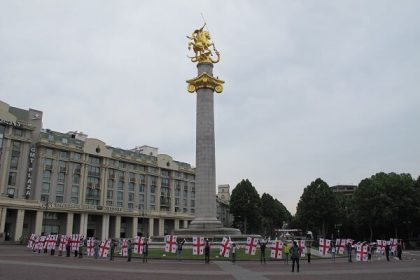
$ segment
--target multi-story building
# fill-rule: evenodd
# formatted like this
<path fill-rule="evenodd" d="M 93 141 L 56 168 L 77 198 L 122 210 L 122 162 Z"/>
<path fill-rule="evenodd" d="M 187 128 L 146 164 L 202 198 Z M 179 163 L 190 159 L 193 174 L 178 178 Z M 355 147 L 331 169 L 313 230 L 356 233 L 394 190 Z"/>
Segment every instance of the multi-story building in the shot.
<path fill-rule="evenodd" d="M 190 164 L 173 160 L 169 155 L 159 154 L 157 148 L 147 146 L 137 147 L 131 150 L 126 150 L 109 146 L 102 141 L 78 132 L 61 133 L 42 128 L 42 112 L 34 109 L 25 110 L 13 107 L 0 101 L 0 236 L 6 239 L 17 240 L 29 234 L 53 233 L 64 234 L 78 233 L 103 239 L 110 237 L 132 237 L 138 234 L 149 236 L 161 236 L 181 227 L 187 227 L 189 221 L 193 220 L 195 205 L 195 170 Z"/>
<path fill-rule="evenodd" d="M 228 184 L 224 184 L 222 185 L 218 185 L 218 189 L 216 197 L 217 217 L 218 221 L 219 219 L 225 227 L 232 227 L 233 220 L 233 216 L 230 212 L 230 185 Z"/>

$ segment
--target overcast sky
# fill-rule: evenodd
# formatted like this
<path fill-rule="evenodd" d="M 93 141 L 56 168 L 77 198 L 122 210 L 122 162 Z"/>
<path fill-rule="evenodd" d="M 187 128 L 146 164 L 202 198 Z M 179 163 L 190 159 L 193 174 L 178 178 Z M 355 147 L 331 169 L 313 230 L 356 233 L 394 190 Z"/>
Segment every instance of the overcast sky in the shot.
<path fill-rule="evenodd" d="M 169 154 L 176 160 L 195 164 L 195 110 L 196 96 L 186 91 L 186 80 L 196 76 L 196 65 L 187 59 L 187 36 L 203 23 L 200 12 L 204 14 L 211 35 L 222 56 L 213 73 L 226 81 L 223 94 L 215 96 L 215 113 L 217 184 L 230 184 L 233 189 L 241 179 L 248 178 L 261 194 L 268 192 L 283 203 L 293 214 L 304 188 L 319 176 L 329 184 L 358 184 L 361 180 L 378 172 L 410 173 L 416 178 L 420 172 L 420 16 L 420 1 L 242 1 L 74 1 L 36 1 L 0 0 L 0 100 L 20 108 L 34 108 L 44 112 L 44 127 L 61 132 L 79 130 L 110 145 L 127 149 L 142 145 L 158 147 L 160 153 Z"/>

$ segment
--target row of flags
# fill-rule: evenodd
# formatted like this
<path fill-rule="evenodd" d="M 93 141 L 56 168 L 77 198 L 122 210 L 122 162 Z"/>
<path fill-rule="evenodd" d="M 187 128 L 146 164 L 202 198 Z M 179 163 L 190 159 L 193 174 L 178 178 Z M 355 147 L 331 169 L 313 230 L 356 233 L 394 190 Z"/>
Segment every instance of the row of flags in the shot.
<path fill-rule="evenodd" d="M 319 241 L 319 251 L 320 255 L 326 256 L 329 251 L 335 246 L 335 253 L 340 254 L 344 254 L 345 249 L 348 243 L 349 245 L 356 249 L 356 261 L 367 261 L 368 259 L 369 244 L 366 242 L 358 242 L 354 244 L 354 241 L 351 239 L 335 239 L 335 245 L 332 240 L 320 238 Z M 381 254 L 384 254 L 386 245 L 388 245 L 391 252 L 395 252 L 397 248 L 398 243 L 398 239 L 394 238 L 389 239 L 391 240 L 377 240 L 376 244 L 371 244 L 376 246 L 376 251 Z"/>
<path fill-rule="evenodd" d="M 54 250 L 58 242 L 58 251 L 64 252 L 68 248 L 72 251 L 78 251 L 85 239 L 82 234 L 61 235 L 60 240 L 58 235 L 37 236 L 33 233 L 29 239 L 27 247 L 36 250 Z M 334 244 L 333 240 L 319 238 L 319 251 L 320 255 L 325 256 L 334 246 L 336 254 L 344 254 L 347 243 L 356 248 L 356 260 L 361 261 L 367 261 L 368 257 L 368 244 L 365 242 L 359 242 L 355 244 L 352 239 L 336 239 Z M 101 241 L 92 238 L 86 239 L 86 251 L 88 256 L 94 256 L 96 247 L 97 255 L 104 258 L 108 257 L 109 252 L 114 241 L 110 239 Z M 141 255 L 147 245 L 148 238 L 137 236 L 133 239 L 121 239 L 120 244 L 121 248 L 120 253 L 123 256 L 128 256 L 129 245 L 131 246 L 132 252 Z M 265 245 L 269 242 L 253 237 L 247 237 L 246 245 L 244 246 L 245 254 L 251 255 L 255 255 L 257 250 L 257 246 L 263 244 Z M 206 242 L 204 237 L 194 236 L 192 244 L 192 251 L 193 255 L 203 255 L 205 247 L 210 245 Z M 277 239 L 272 241 L 270 246 L 271 258 L 278 259 L 283 258 L 283 246 L 286 245 L 283 241 Z M 390 251 L 395 253 L 398 243 L 398 239 L 391 238 L 390 240 L 377 240 L 377 252 L 383 254 L 385 250 L 386 245 L 390 245 Z M 164 239 L 165 243 L 165 252 L 176 253 L 178 247 L 177 236 L 173 235 L 166 235 Z M 233 243 L 230 237 L 224 237 L 220 245 L 219 251 L 219 255 L 223 257 L 229 257 Z M 305 240 L 295 240 L 299 249 L 300 257 L 304 257 L 306 250 Z"/>

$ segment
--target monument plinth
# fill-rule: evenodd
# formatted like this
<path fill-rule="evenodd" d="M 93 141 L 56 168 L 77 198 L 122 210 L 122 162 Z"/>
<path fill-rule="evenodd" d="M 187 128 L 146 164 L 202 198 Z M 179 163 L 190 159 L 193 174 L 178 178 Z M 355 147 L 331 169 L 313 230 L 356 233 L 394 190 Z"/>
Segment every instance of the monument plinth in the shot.
<path fill-rule="evenodd" d="M 191 93 L 196 92 L 197 96 L 196 117 L 196 165 L 195 186 L 196 190 L 195 211 L 195 216 L 188 229 L 181 229 L 176 231 L 176 234 L 185 235 L 198 235 L 211 236 L 234 235 L 240 235 L 240 230 L 232 228 L 224 228 L 221 222 L 217 219 L 216 208 L 216 176 L 214 120 L 214 91 L 220 94 L 223 90 L 223 81 L 213 77 L 213 64 L 219 62 L 220 58 L 220 53 L 215 49 L 214 44 L 210 40 L 210 36 L 208 31 L 204 31 L 205 24 L 203 27 L 194 31 L 191 36 L 187 36 L 190 40 L 189 45 L 189 49 L 193 48 L 195 55 L 190 57 L 192 62 L 197 62 L 198 76 L 187 81 L 188 85 L 188 91 Z M 211 48 L 214 50 L 216 58 L 214 58 Z"/>

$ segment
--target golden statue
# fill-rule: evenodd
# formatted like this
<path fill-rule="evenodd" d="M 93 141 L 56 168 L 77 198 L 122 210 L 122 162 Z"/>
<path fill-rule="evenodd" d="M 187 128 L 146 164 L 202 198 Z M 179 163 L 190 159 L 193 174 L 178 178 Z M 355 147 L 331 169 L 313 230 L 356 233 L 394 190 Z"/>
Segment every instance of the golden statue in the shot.
<path fill-rule="evenodd" d="M 216 49 L 213 42 L 211 42 L 211 38 L 209 32 L 203 30 L 206 25 L 205 22 L 202 28 L 194 30 L 194 31 L 191 35 L 186 37 L 190 40 L 188 44 L 188 49 L 191 50 L 191 46 L 195 54 L 194 56 L 188 56 L 192 62 L 199 62 L 216 63 L 220 61 L 220 53 Z M 217 57 L 216 59 L 212 59 L 213 55 L 212 50 L 209 48 L 212 47 Z"/>

